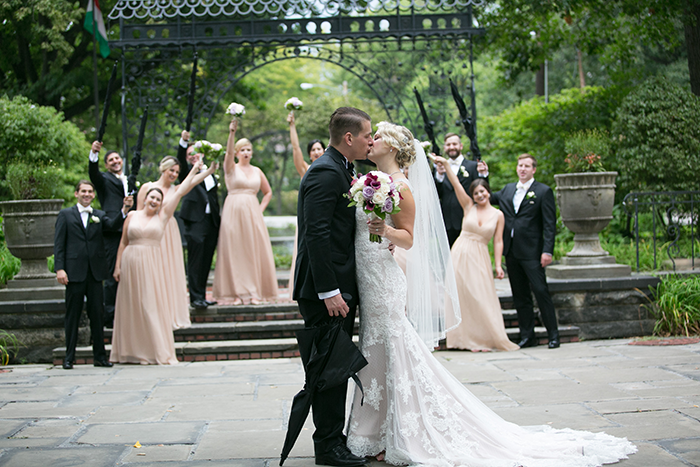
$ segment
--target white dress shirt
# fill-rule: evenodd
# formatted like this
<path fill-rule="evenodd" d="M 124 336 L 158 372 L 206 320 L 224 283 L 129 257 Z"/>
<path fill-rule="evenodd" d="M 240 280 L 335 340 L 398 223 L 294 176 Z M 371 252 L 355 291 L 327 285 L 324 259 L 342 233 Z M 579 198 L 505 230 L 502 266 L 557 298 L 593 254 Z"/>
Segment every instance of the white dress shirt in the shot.
<path fill-rule="evenodd" d="M 77 205 L 81 218 L 84 228 L 87 228 L 89 216 L 92 214 L 92 206 L 84 207 L 80 204 L 77 204 Z"/>
<path fill-rule="evenodd" d="M 516 185 L 516 191 L 513 198 L 513 204 L 516 215 L 519 210 L 521 204 L 526 195 L 527 192 L 530 188 L 534 181 L 534 178 L 531 178 L 530 180 L 524 183 L 518 182 Z"/>

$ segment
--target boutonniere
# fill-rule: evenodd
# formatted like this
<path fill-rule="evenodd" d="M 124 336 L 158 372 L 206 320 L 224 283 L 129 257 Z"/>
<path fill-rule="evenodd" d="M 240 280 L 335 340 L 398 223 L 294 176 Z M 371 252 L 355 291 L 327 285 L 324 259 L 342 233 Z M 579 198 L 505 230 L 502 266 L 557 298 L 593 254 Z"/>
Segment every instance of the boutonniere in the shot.
<path fill-rule="evenodd" d="M 101 222 L 99 217 L 92 215 L 89 219 L 89 223 L 93 223 L 97 224 Z"/>
<path fill-rule="evenodd" d="M 461 174 L 464 178 L 468 178 L 469 176 L 469 175 L 464 166 L 460 166 L 460 168 L 459 170 Z"/>
<path fill-rule="evenodd" d="M 526 194 L 526 198 L 529 200 L 535 199 L 536 197 L 534 191 L 530 191 Z"/>

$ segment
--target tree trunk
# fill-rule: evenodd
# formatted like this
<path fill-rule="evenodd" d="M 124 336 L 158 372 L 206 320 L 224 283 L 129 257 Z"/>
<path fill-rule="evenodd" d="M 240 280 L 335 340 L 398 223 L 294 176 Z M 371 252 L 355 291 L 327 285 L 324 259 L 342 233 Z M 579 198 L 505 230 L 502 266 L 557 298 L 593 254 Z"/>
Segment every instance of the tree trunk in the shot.
<path fill-rule="evenodd" d="M 543 62 L 540 67 L 536 74 L 536 96 L 545 96 L 545 82 L 544 84 L 545 66 Z"/>
<path fill-rule="evenodd" d="M 579 48 L 577 48 L 577 53 L 578 67 L 579 77 L 581 92 L 585 94 L 585 75 L 583 70 L 582 55 L 582 54 Z"/>
<path fill-rule="evenodd" d="M 693 94 L 700 96 L 700 3 L 696 2 L 690 7 L 688 13 L 690 17 L 685 26 L 685 38 L 688 57 L 688 65 L 690 78 L 691 90 Z"/>

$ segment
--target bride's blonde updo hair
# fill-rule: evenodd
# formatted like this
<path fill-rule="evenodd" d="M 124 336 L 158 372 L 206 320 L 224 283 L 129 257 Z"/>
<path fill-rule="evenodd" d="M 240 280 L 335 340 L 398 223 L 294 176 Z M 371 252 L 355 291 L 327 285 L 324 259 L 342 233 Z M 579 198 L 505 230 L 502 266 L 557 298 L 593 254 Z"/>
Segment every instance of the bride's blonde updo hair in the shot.
<path fill-rule="evenodd" d="M 176 165 L 180 165 L 178 160 L 175 157 L 171 156 L 165 156 L 161 161 L 159 166 L 159 170 L 162 174 L 163 173 L 167 171 L 171 168 Z"/>
<path fill-rule="evenodd" d="M 413 164 L 416 159 L 416 152 L 414 144 L 414 138 L 411 132 L 406 127 L 383 121 L 378 123 L 377 133 L 381 135 L 383 140 L 390 146 L 397 150 L 396 160 L 400 168 L 404 168 Z"/>

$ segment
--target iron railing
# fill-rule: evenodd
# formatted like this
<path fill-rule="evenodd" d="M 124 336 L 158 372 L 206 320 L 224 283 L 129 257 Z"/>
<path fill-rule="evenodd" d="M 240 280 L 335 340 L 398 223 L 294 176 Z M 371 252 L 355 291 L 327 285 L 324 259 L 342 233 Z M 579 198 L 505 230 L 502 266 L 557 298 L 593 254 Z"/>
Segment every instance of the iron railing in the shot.
<path fill-rule="evenodd" d="M 640 271 L 640 241 L 651 240 L 653 253 L 653 268 L 658 270 L 657 257 L 658 247 L 665 247 L 665 252 L 672 265 L 674 273 L 676 270 L 676 261 L 682 255 L 681 243 L 685 252 L 689 257 L 691 269 L 695 269 L 695 257 L 699 249 L 695 247 L 698 240 L 698 209 L 700 205 L 700 191 L 674 191 L 670 192 L 637 192 L 629 193 L 622 202 L 628 217 L 627 229 L 630 235 L 635 239 L 636 257 L 636 271 Z"/>

